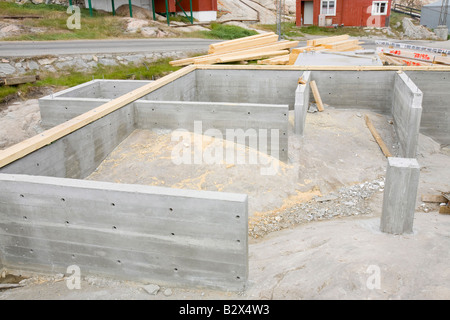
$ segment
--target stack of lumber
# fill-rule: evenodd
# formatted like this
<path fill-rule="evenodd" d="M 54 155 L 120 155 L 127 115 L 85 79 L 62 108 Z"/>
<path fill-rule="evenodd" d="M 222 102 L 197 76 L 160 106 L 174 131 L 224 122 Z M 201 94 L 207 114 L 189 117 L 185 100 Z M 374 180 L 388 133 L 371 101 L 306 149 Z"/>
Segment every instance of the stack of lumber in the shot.
<path fill-rule="evenodd" d="M 207 55 L 171 61 L 170 64 L 173 66 L 184 66 L 192 64 L 209 64 L 235 62 L 246 61 L 285 56 L 283 59 L 287 62 L 289 55 L 289 49 L 298 46 L 299 42 L 297 41 L 287 41 L 289 40 L 278 41 L 278 37 L 275 33 L 271 32 L 213 44 L 209 45 L 209 50 Z"/>
<path fill-rule="evenodd" d="M 419 66 L 450 65 L 450 58 L 442 54 L 416 50 L 410 50 L 395 48 L 381 48 L 379 54 L 380 58 L 385 64 L 394 65 Z"/>
<path fill-rule="evenodd" d="M 360 45 L 361 43 L 357 40 L 351 40 L 349 35 L 339 35 L 341 36 L 336 36 L 314 39 L 307 41 L 307 46 L 299 48 L 292 49 L 289 59 L 288 65 L 293 65 L 297 59 L 300 53 L 311 51 L 341 52 L 361 50 L 363 49 Z"/>

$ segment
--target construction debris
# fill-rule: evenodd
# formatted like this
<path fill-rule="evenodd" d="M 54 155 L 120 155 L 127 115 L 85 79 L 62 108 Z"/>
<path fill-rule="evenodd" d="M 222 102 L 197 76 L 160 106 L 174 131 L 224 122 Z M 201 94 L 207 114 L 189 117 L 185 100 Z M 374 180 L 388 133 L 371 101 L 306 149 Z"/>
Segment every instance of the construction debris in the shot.
<path fill-rule="evenodd" d="M 448 65 L 450 65 L 450 57 L 448 57 L 446 53 L 437 53 L 419 50 L 411 50 L 391 47 L 387 48 L 382 48 L 382 47 L 378 49 L 380 58 L 385 64 L 394 65 L 421 66 Z"/>
<path fill-rule="evenodd" d="M 272 60 L 266 64 L 286 64 L 283 62 L 288 62 L 289 53 L 289 49 L 297 46 L 300 41 L 290 41 L 286 40 L 278 41 L 278 37 L 275 33 L 271 32 L 232 40 L 209 45 L 209 50 L 207 55 L 200 56 L 172 61 L 169 63 L 173 66 L 184 66 L 192 64 L 209 64 L 235 62 L 249 61 L 254 60 L 270 58 L 281 56 L 279 60 Z"/>
<path fill-rule="evenodd" d="M 313 51 L 328 52 L 340 52 L 351 51 L 364 50 L 360 45 L 362 43 L 357 40 L 350 40 L 350 35 L 339 35 L 341 36 L 336 36 L 314 39 L 307 41 L 307 46 L 299 48 L 292 49 L 289 59 L 289 65 L 294 65 L 300 53 Z"/>

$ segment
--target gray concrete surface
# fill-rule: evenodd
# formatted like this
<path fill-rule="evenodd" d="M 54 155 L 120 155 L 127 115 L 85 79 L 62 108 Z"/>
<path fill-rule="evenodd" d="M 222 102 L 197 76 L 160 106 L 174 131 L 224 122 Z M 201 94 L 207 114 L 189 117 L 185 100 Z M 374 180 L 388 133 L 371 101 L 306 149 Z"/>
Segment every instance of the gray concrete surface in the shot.
<path fill-rule="evenodd" d="M 302 78 L 306 83 L 305 85 L 299 84 L 295 92 L 295 103 L 294 107 L 295 113 L 294 111 L 295 116 L 294 123 L 294 133 L 299 135 L 303 135 L 306 122 L 307 110 L 308 112 L 310 97 L 310 85 L 311 73 L 312 72 L 308 71 L 303 73 Z"/>
<path fill-rule="evenodd" d="M 406 158 L 396 158 L 392 157 L 388 159 L 383 200 L 382 213 L 380 225 L 380 229 L 382 232 L 394 234 L 413 233 L 413 228 L 415 206 L 419 181 L 420 167 L 416 159 Z"/>
<path fill-rule="evenodd" d="M 396 75 L 394 83 L 394 90 L 392 98 L 392 107 L 391 112 L 399 144 L 399 156 L 403 158 L 415 158 L 416 156 L 419 134 L 422 111 L 422 105 L 423 93 L 405 73 L 401 72 Z"/>
<path fill-rule="evenodd" d="M 185 130 L 199 134 L 208 134 L 206 130 L 215 129 L 214 135 L 220 133 L 221 138 L 246 145 L 258 150 L 261 145 L 266 144 L 266 153 L 282 161 L 288 161 L 288 131 L 289 109 L 288 105 L 280 105 L 237 103 L 199 102 L 189 102 L 153 101 L 139 100 L 134 102 L 136 125 L 137 129 L 154 129 Z M 200 132 L 196 132 L 196 122 Z M 273 129 L 277 132 L 272 136 Z M 274 141 L 277 146 L 271 146 Z"/>
<path fill-rule="evenodd" d="M 0 174 L 0 202 L 4 204 L 0 212 L 0 245 L 3 265 L 9 268 L 48 273 L 55 272 L 65 273 L 68 266 L 76 265 L 87 275 L 102 275 L 126 280 L 153 281 L 182 286 L 202 286 L 235 291 L 243 290 L 248 277 L 247 206 L 247 195 L 174 189 L 56 178 Z"/>
<path fill-rule="evenodd" d="M 450 114 L 449 110 L 450 92 L 450 72 L 431 72 L 409 71 L 406 73 L 419 88 L 423 93 L 423 99 L 422 106 L 423 110 L 421 118 L 421 132 L 431 137 L 442 144 L 450 144 Z"/>
<path fill-rule="evenodd" d="M 293 110 L 295 101 L 295 92 L 298 83 L 298 79 L 303 73 L 303 71 L 286 71 L 248 70 L 196 70 L 196 96 L 198 101 L 224 102 L 243 103 L 283 104 L 288 104 L 290 109 Z"/>
<path fill-rule="evenodd" d="M 10 173 L 57 177 L 78 179 L 82 179 L 89 175 L 107 156 L 114 148 L 134 130 L 134 113 L 131 104 L 112 112 L 106 116 L 52 143 L 47 145 L 16 161 L 0 169 L 0 173 Z"/>
<path fill-rule="evenodd" d="M 313 71 L 311 80 L 315 80 L 323 102 L 334 107 L 341 108 L 354 108 L 367 109 L 384 114 L 390 114 L 391 99 L 393 91 L 394 76 L 395 72 L 387 71 L 317 71 Z M 311 102 L 313 98 L 311 94 Z"/>
<path fill-rule="evenodd" d="M 93 80 L 83 84 L 43 97 L 39 99 L 40 112 L 42 121 L 41 125 L 45 128 L 49 128 L 53 127 L 78 116 L 111 100 L 131 91 L 151 82 L 152 81 L 124 80 Z"/>

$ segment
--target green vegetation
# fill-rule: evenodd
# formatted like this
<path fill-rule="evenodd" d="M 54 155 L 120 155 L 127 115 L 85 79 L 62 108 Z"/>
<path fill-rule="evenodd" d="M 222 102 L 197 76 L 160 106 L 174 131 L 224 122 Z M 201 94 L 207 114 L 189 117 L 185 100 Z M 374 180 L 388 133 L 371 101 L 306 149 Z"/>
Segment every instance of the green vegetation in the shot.
<path fill-rule="evenodd" d="M 109 66 L 100 66 L 96 68 L 91 72 L 83 72 L 68 70 L 65 72 L 58 73 L 58 77 L 54 74 L 41 74 L 41 80 L 40 80 L 33 84 L 26 84 L 15 86 L 0 86 L 0 103 L 4 102 L 12 95 L 20 93 L 26 96 L 33 87 L 44 87 L 48 86 L 67 87 L 71 87 L 95 79 L 124 79 L 149 80 L 161 77 L 171 72 L 178 70 L 178 67 L 174 67 L 169 64 L 170 59 L 163 59 L 152 63 L 136 65 L 131 64 L 111 67 Z"/>
<path fill-rule="evenodd" d="M 81 9 L 81 29 L 73 29 L 71 30 L 67 28 L 67 19 L 71 16 L 66 12 L 67 7 L 60 5 L 44 5 L 46 4 L 35 5 L 30 3 L 21 5 L 14 3 L 4 2 L 0 2 L 0 11 L 3 16 L 40 16 L 40 19 L 25 19 L 21 22 L 25 27 L 36 28 L 44 28 L 45 32 L 39 33 L 29 33 L 2 39 L 5 40 L 31 40 L 35 41 L 50 40 L 96 39 L 124 37 L 137 37 L 140 35 L 126 35 L 122 32 L 125 28 L 125 22 L 121 19 L 114 17 L 110 14 L 93 10 L 93 17 L 90 17 L 88 9 Z"/>
<path fill-rule="evenodd" d="M 219 39 L 230 40 L 250 36 L 258 34 L 256 31 L 246 29 L 238 26 L 230 25 L 224 25 L 216 23 L 211 23 L 211 31 L 203 31 L 196 33 L 196 35 L 200 34 L 207 38 L 212 39 Z"/>
<path fill-rule="evenodd" d="M 405 17 L 408 18 L 409 18 L 409 16 L 404 14 L 392 11 L 391 10 L 390 21 L 390 26 L 392 30 L 392 31 L 403 32 L 403 29 L 402 22 Z"/>
<path fill-rule="evenodd" d="M 356 37 L 365 35 L 363 28 L 357 27 L 339 27 L 335 28 L 325 27 L 311 26 L 297 27 L 295 23 L 291 22 L 283 22 L 281 26 L 282 35 L 286 38 L 300 38 L 305 36 L 305 34 L 311 35 L 326 36 L 331 36 L 347 34 Z M 275 25 L 258 25 L 258 28 L 269 31 L 276 32 L 278 27 Z"/>

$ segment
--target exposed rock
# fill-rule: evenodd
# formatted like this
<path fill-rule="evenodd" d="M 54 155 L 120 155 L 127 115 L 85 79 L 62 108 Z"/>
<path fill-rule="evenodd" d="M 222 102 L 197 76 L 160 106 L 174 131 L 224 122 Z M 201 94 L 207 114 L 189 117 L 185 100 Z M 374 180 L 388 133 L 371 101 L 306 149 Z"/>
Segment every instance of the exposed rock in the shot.
<path fill-rule="evenodd" d="M 127 26 L 126 31 L 130 33 L 135 33 L 142 29 L 144 27 L 148 26 L 149 22 L 150 21 L 145 20 L 132 18 L 128 18 L 128 22 Z"/>
<path fill-rule="evenodd" d="M 8 75 L 13 74 L 17 71 L 16 70 L 14 67 L 7 63 L 0 63 L 0 75 Z"/>
<path fill-rule="evenodd" d="M 153 37 L 157 36 L 158 32 L 158 28 L 154 27 L 144 27 L 142 28 L 141 29 L 141 34 L 146 37 Z"/>
<path fill-rule="evenodd" d="M 437 40 L 437 35 L 432 32 L 425 27 L 420 25 L 417 26 L 413 23 L 411 18 L 404 18 L 402 22 L 403 23 L 404 35 L 411 39 L 430 39 Z"/>
<path fill-rule="evenodd" d="M 153 19 L 153 15 L 151 11 L 148 10 L 138 6 L 132 5 L 132 17 L 138 19 Z M 119 16 L 123 16 L 128 17 L 130 16 L 129 5 L 127 4 L 123 4 L 125 5 L 122 5 L 116 9 L 116 14 Z"/>
<path fill-rule="evenodd" d="M 160 288 L 158 285 L 152 284 L 147 285 L 143 286 L 143 289 L 151 295 L 155 295 L 159 292 Z"/>
<path fill-rule="evenodd" d="M 103 65 L 106 66 L 113 66 L 117 65 L 117 63 L 114 59 L 102 58 L 103 59 L 99 59 L 98 63 Z"/>

